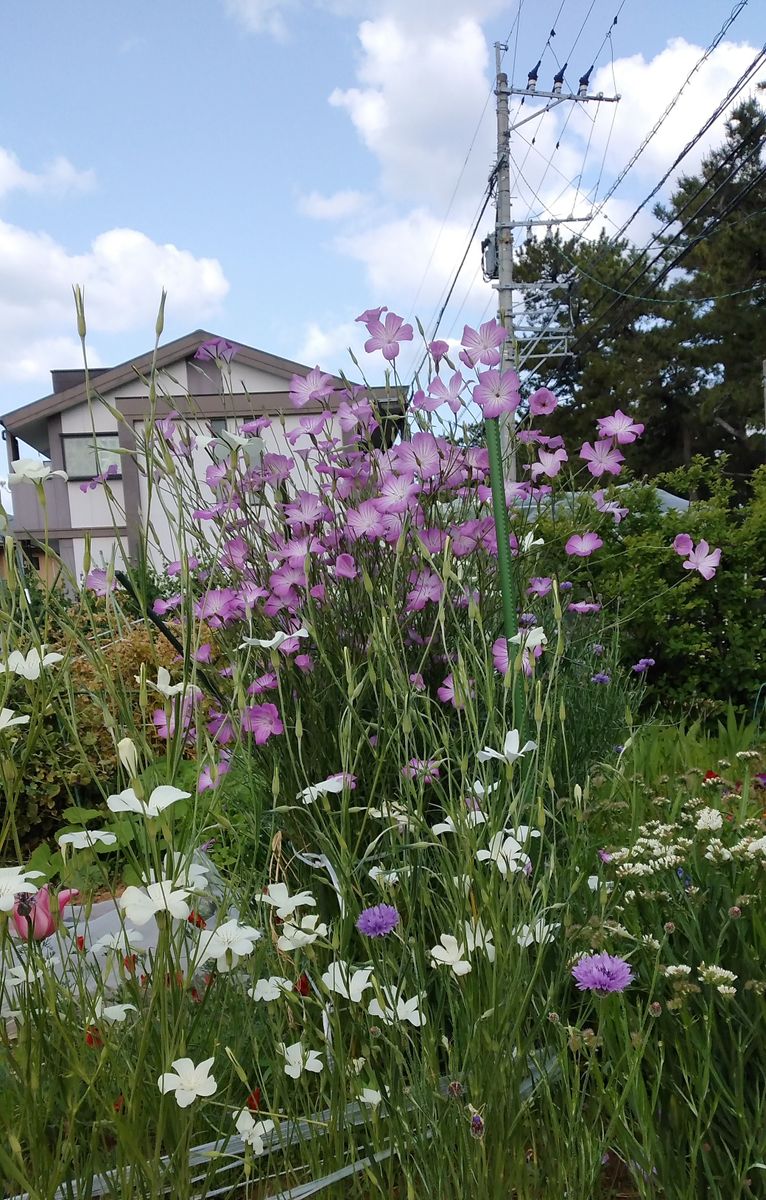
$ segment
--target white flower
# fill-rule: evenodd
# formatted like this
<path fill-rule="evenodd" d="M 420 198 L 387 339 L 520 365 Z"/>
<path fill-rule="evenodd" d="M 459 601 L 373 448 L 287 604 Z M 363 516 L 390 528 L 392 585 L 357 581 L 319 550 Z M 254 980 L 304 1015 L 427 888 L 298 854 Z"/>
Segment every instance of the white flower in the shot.
<path fill-rule="evenodd" d="M 116 835 L 107 831 L 93 830 L 80 830 L 57 835 L 57 839 L 60 846 L 71 846 L 75 849 L 80 850 L 99 844 L 106 846 L 114 846 L 117 841 Z"/>
<path fill-rule="evenodd" d="M 312 803 L 320 796 L 331 793 L 338 794 L 342 792 L 344 788 L 344 780 L 343 773 L 326 779 L 304 789 L 297 794 L 296 799 L 300 800 L 304 805 L 308 805 Z"/>
<path fill-rule="evenodd" d="M 505 831 L 508 835 L 516 840 L 519 844 L 524 845 L 529 838 L 541 838 L 541 831 L 526 825 L 521 825 L 515 828 L 509 828 Z"/>
<path fill-rule="evenodd" d="M 722 829 L 723 820 L 722 815 L 718 810 L 708 807 L 703 807 L 698 814 L 696 824 L 696 829 L 700 831 L 716 831 Z"/>
<path fill-rule="evenodd" d="M 419 1007 L 423 997 L 417 994 L 407 1001 L 397 994 L 396 988 L 389 985 L 384 985 L 381 990 L 386 1003 L 386 1008 L 382 1007 L 378 999 L 373 999 L 368 1008 L 368 1013 L 372 1016 L 379 1018 L 389 1024 L 399 1021 L 407 1021 L 417 1028 L 426 1024 L 426 1018 Z"/>
<path fill-rule="evenodd" d="M 277 649 L 286 641 L 292 638 L 297 638 L 301 639 L 310 637 L 308 630 L 302 627 L 296 631 L 292 632 L 277 631 L 271 639 L 245 638 L 238 648 L 241 649 L 251 646 L 255 646 L 265 649 Z"/>
<path fill-rule="evenodd" d="M 236 967 L 241 959 L 252 953 L 256 942 L 262 935 L 260 931 L 249 925 L 241 925 L 235 920 L 229 920 L 208 933 L 204 933 L 200 940 L 200 956 L 202 961 L 215 958 L 218 971 L 225 974 Z"/>
<path fill-rule="evenodd" d="M 501 785 L 497 782 L 490 784 L 485 787 L 483 783 L 477 780 L 471 786 L 470 792 L 473 797 L 481 801 L 486 796 L 490 795 L 499 789 Z"/>
<path fill-rule="evenodd" d="M 38 888 L 30 882 L 34 878 L 43 878 L 42 872 L 29 870 L 19 867 L 0 867 L 0 911 L 7 912 L 12 912 L 15 899 L 17 893 L 36 893 Z"/>
<path fill-rule="evenodd" d="M 433 826 L 431 832 L 437 836 L 447 833 L 457 833 L 457 828 L 454 819 L 448 814 L 444 821 Z M 486 822 L 486 816 L 480 809 L 467 809 L 464 817 L 466 824 L 471 828 Z"/>
<path fill-rule="evenodd" d="M 612 881 L 603 881 L 596 875 L 590 875 L 587 880 L 587 884 L 590 890 L 597 891 L 603 887 L 609 894 L 613 889 L 614 885 Z"/>
<path fill-rule="evenodd" d="M 287 921 L 283 924 L 280 937 L 278 938 L 277 945 L 280 950 L 291 951 L 314 943 L 318 938 L 326 936 L 328 931 L 327 926 L 321 922 L 317 914 L 302 918 L 300 925 Z"/>
<path fill-rule="evenodd" d="M 373 1108 L 377 1108 L 381 1103 L 383 1098 L 381 1092 L 375 1089 L 369 1088 L 363 1088 L 359 1095 L 359 1101 L 366 1106 Z"/>
<path fill-rule="evenodd" d="M 552 934 L 560 928 L 559 923 L 547 924 L 543 918 L 538 918 L 533 925 L 523 924 L 514 931 L 519 946 L 527 947 L 535 942 L 543 944 L 549 941 Z"/>
<path fill-rule="evenodd" d="M 172 881 L 174 885 L 179 886 L 191 892 L 204 892 L 208 885 L 207 875 L 210 868 L 202 863 L 197 862 L 180 852 L 168 852 L 165 856 L 163 862 L 166 878 Z"/>
<path fill-rule="evenodd" d="M 395 823 L 400 831 L 404 831 L 414 824 L 409 811 L 405 806 L 400 803 L 395 801 L 389 802 L 384 801 L 379 808 L 370 808 L 368 811 L 370 816 L 378 819 L 391 821 Z"/>
<path fill-rule="evenodd" d="M 117 749 L 119 758 L 122 765 L 131 777 L 137 775 L 138 761 L 138 753 L 136 745 L 131 738 L 126 736 L 121 739 L 117 744 Z"/>
<path fill-rule="evenodd" d="M 277 1049 L 285 1058 L 284 1073 L 292 1078 L 298 1079 L 304 1071 L 318 1073 L 322 1071 L 323 1064 L 317 1051 L 312 1050 L 304 1051 L 303 1044 L 299 1041 L 288 1046 L 284 1043 L 277 1043 Z"/>
<path fill-rule="evenodd" d="M 116 931 L 105 933 L 90 945 L 88 953 L 96 957 L 118 951 L 122 954 L 127 953 L 133 945 L 143 943 L 143 935 L 140 931 L 127 927 L 123 927 Z"/>
<path fill-rule="evenodd" d="M 186 685 L 183 680 L 179 683 L 172 686 L 170 682 L 170 673 L 166 667 L 160 665 L 158 672 L 156 681 L 147 680 L 147 685 L 154 688 L 158 691 L 166 698 L 171 698 L 182 693 Z M 140 684 L 141 680 L 141 676 L 136 676 L 135 681 Z"/>
<path fill-rule="evenodd" d="M 0 983 L 4 986 L 14 990 L 22 987 L 38 979 L 42 980 L 46 977 L 42 968 L 33 969 L 30 963 L 25 962 L 12 967 L 6 967 L 0 975 Z"/>
<path fill-rule="evenodd" d="M 28 482 L 41 484 L 53 477 L 59 477 L 67 481 L 67 474 L 62 470 L 52 470 L 49 463 L 37 459 L 21 458 L 11 462 L 13 472 L 7 480 L 8 486 L 15 486 L 21 483 Z"/>
<path fill-rule="evenodd" d="M 506 836 L 502 831 L 492 837 L 488 850 L 478 850 L 476 856 L 479 861 L 494 861 L 504 878 L 509 872 L 514 873 L 526 869 L 531 862 L 519 843 L 514 837 Z"/>
<path fill-rule="evenodd" d="M 304 891 L 298 893 L 291 897 L 287 886 L 283 883 L 271 883 L 257 899 L 276 908 L 276 916 L 283 920 L 291 916 L 296 909 L 302 907 L 316 907 L 316 901 L 311 893 Z"/>
<path fill-rule="evenodd" d="M 348 1065 L 349 1072 L 355 1075 L 359 1075 L 364 1068 L 367 1060 L 363 1055 L 359 1057 L 352 1057 Z"/>
<path fill-rule="evenodd" d="M 667 965 L 664 969 L 664 974 L 670 978 L 683 978 L 688 977 L 691 973 L 691 966 L 684 964 Z"/>
<path fill-rule="evenodd" d="M 538 647 L 547 644 L 547 637 L 543 628 L 538 625 L 529 629 L 522 629 L 515 635 L 508 640 L 512 643 L 522 646 L 525 651 L 531 651 Z"/>
<path fill-rule="evenodd" d="M 378 865 L 371 867 L 368 873 L 370 878 L 379 886 L 394 886 L 399 884 L 401 871 L 393 870 L 387 871 Z"/>
<path fill-rule="evenodd" d="M 269 1119 L 256 1122 L 253 1116 L 247 1109 L 243 1109 L 235 1118 L 237 1130 L 245 1143 L 250 1145 L 256 1155 L 262 1155 L 264 1151 L 264 1136 L 274 1130 L 274 1121 Z"/>
<path fill-rule="evenodd" d="M 544 545 L 544 539 L 540 537 L 535 538 L 534 534 L 534 530 L 531 530 L 525 534 L 520 545 L 520 550 L 523 552 L 530 550 L 533 546 Z"/>
<path fill-rule="evenodd" d="M 11 727 L 30 723 L 30 715 L 14 716 L 14 710 L 7 708 L 2 708 L 0 711 L 0 732 L 1 732 Z"/>
<path fill-rule="evenodd" d="M 136 1006 L 130 1003 L 118 1004 L 104 1006 L 102 998 L 99 997 L 95 1002 L 94 1013 L 96 1021 L 102 1018 L 113 1023 L 120 1023 L 124 1022 L 129 1011 L 137 1011 Z"/>
<path fill-rule="evenodd" d="M 173 804 L 182 799 L 189 798 L 191 793 L 182 790 L 169 785 L 162 785 L 153 789 L 148 802 L 139 799 L 133 788 L 128 788 L 117 794 L 110 795 L 107 799 L 107 805 L 111 812 L 132 812 L 137 813 L 147 818 L 155 818 L 163 811 Z"/>
<path fill-rule="evenodd" d="M 498 752 L 490 747 L 486 747 L 478 753 L 478 761 L 483 762 L 493 759 L 512 765 L 516 760 L 529 751 L 536 750 L 536 743 L 528 740 L 523 747 L 519 750 L 520 738 L 518 730 L 512 729 L 506 733 L 502 752 Z"/>
<path fill-rule="evenodd" d="M 257 980 L 253 988 L 248 989 L 248 996 L 257 1001 L 269 1002 L 277 1000 L 281 995 L 292 990 L 293 986 L 292 981 L 284 977 L 272 976 L 267 978 Z"/>
<path fill-rule="evenodd" d="M 708 965 L 703 962 L 698 969 L 698 975 L 701 981 L 717 985 L 723 984 L 730 985 L 739 977 L 734 973 L 717 965 Z"/>
<path fill-rule="evenodd" d="M 210 1057 L 196 1066 L 190 1058 L 181 1058 L 173 1061 L 171 1065 L 175 1069 L 175 1073 L 169 1072 L 162 1074 L 158 1080 L 158 1086 L 161 1093 L 175 1092 L 176 1101 L 180 1108 L 189 1107 L 197 1097 L 208 1097 L 215 1094 L 217 1087 L 216 1081 L 209 1071 L 215 1059 Z"/>
<path fill-rule="evenodd" d="M 128 919 L 139 925 L 144 925 L 159 912 L 165 911 L 178 920 L 187 920 L 190 910 L 186 900 L 188 893 L 182 889 L 174 890 L 171 881 L 160 881 L 149 884 L 143 889 L 132 885 L 126 888 L 117 901 L 118 906 Z"/>
<path fill-rule="evenodd" d="M 470 955 L 477 950 L 484 950 L 490 962 L 494 962 L 496 957 L 496 951 L 493 941 L 493 934 L 491 930 L 486 930 L 481 921 L 477 919 L 475 923 L 471 921 L 465 921 L 465 944 L 466 950 Z"/>
<path fill-rule="evenodd" d="M 441 934 L 440 939 L 441 945 L 432 948 L 430 952 L 432 966 L 448 965 L 456 976 L 463 976 L 471 971 L 471 963 L 464 957 L 466 952 L 465 947 L 459 944 L 454 936 L 447 934 Z"/>
<path fill-rule="evenodd" d="M 328 989 L 355 1003 L 360 1002 L 365 991 L 372 986 L 370 979 L 372 972 L 371 968 L 358 969 L 353 971 L 348 965 L 342 962 L 332 962 L 322 977 L 322 981 Z"/>
<path fill-rule="evenodd" d="M 13 673 L 30 681 L 36 681 L 40 676 L 42 668 L 53 665 L 63 660 L 63 655 L 56 653 L 45 654 L 45 646 L 42 645 L 39 650 L 35 648 L 30 649 L 26 655 L 17 650 L 11 652 L 6 663 L 0 665 L 0 673 L 6 672 Z"/>

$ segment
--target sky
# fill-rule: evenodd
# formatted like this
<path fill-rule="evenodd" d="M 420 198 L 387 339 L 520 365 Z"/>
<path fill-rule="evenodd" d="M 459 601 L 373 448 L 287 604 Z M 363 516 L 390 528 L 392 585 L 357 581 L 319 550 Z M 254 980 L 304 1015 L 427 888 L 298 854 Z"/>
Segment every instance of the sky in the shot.
<path fill-rule="evenodd" d="M 35 0 L 35 5 L 11 4 L 4 11 L 5 60 L 0 82 L 0 415 L 50 392 L 50 369 L 83 365 L 71 290 L 75 283 L 85 288 L 90 364 L 113 365 L 151 349 L 161 288 L 168 289 L 164 342 L 200 328 L 309 365 L 352 373 L 346 347 L 359 351 L 366 333 L 353 319 L 364 309 L 385 304 L 411 319 L 417 314 L 429 331 L 469 240 L 495 156 L 493 43 L 508 42 L 505 67 L 518 87 L 542 54 L 539 87 L 547 87 L 564 59 L 570 85 L 595 61 L 591 90 L 622 95 L 619 104 L 565 105 L 528 123 L 512 135 L 514 219 L 590 214 L 730 13 L 734 0 L 461 0 L 135 0 L 120 4 L 103 0 Z M 761 47 L 760 0 L 750 0 L 723 42 L 691 82 L 671 116 L 589 230 L 614 229 L 651 188 Z M 494 293 L 481 279 L 478 245 L 471 249 L 438 334 L 452 338 L 493 313 Z M 686 163 L 691 170 L 723 134 L 720 122 Z M 646 242 L 654 224 L 646 212 L 630 228 L 635 241 Z M 400 362 L 405 375 L 419 355 L 412 346 Z M 515 120 L 537 110 L 514 100 Z M 478 237 L 492 228 L 489 208 Z"/>

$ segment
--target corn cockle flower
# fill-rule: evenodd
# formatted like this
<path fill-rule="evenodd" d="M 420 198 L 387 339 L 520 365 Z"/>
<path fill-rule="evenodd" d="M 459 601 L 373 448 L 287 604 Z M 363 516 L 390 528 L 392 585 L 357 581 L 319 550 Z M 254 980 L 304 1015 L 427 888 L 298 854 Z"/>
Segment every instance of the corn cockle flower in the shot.
<path fill-rule="evenodd" d="M 292 981 L 284 977 L 272 976 L 267 978 L 257 980 L 253 988 L 248 989 L 248 996 L 256 1001 L 271 1002 L 276 1000 L 285 993 L 291 992 L 293 987 Z"/>
<path fill-rule="evenodd" d="M 490 747 L 486 747 L 476 755 L 481 763 L 491 760 L 497 760 L 512 765 L 525 754 L 536 749 L 537 745 L 534 741 L 528 740 L 520 749 L 520 736 L 517 730 L 513 729 L 507 732 L 504 741 L 502 751 L 496 751 Z"/>
<path fill-rule="evenodd" d="M 581 557 L 589 557 L 592 553 L 603 545 L 602 539 L 594 532 L 589 531 L 582 534 L 573 534 L 567 541 L 565 545 L 565 551 L 567 555 Z"/>
<path fill-rule="evenodd" d="M 484 927 L 480 919 L 465 922 L 465 947 L 469 955 L 479 950 L 483 950 L 490 962 L 494 962 L 496 957 L 496 951 L 493 941 L 493 932 Z"/>
<path fill-rule="evenodd" d="M 508 337 L 507 331 L 498 321 L 491 320 L 481 324 L 478 331 L 468 325 L 464 326 L 461 342 L 463 347 L 463 352 L 460 357 L 471 369 L 480 363 L 491 366 L 497 365 L 500 361 L 500 355 L 499 348 Z"/>
<path fill-rule="evenodd" d="M 67 481 L 68 475 L 62 470 L 52 470 L 50 464 L 37 459 L 21 458 L 11 462 L 12 472 L 7 481 L 8 486 L 12 487 L 22 483 L 42 484 L 53 477 L 58 477 Z"/>
<path fill-rule="evenodd" d="M 426 1024 L 426 1018 L 420 1007 L 423 997 L 417 994 L 408 1000 L 404 1000 L 402 996 L 398 994 L 396 988 L 389 985 L 382 985 L 381 992 L 385 1002 L 385 1008 L 376 997 L 371 1001 L 368 1010 L 369 1015 L 380 1019 L 388 1024 L 392 1024 L 396 1021 L 406 1021 L 416 1027 L 421 1027 Z"/>
<path fill-rule="evenodd" d="M 377 1108 L 382 1101 L 383 1097 L 381 1092 L 375 1089 L 367 1088 L 363 1088 L 359 1094 L 359 1102 L 369 1107 L 373 1108 Z"/>
<path fill-rule="evenodd" d="M 506 413 L 514 413 L 520 404 L 519 377 L 515 370 L 502 371 L 494 369 L 479 374 L 477 385 L 473 388 L 472 399 L 480 408 L 485 419 L 494 419 Z"/>
<path fill-rule="evenodd" d="M 531 861 L 518 841 L 513 836 L 506 836 L 502 830 L 493 836 L 487 850 L 483 849 L 476 852 L 477 861 L 493 861 L 504 878 L 509 873 L 529 870 L 531 866 Z"/>
<path fill-rule="evenodd" d="M 318 403 L 334 391 L 334 382 L 331 376 L 323 373 L 317 365 L 316 367 L 308 372 L 306 376 L 293 375 L 291 379 L 289 393 L 291 401 L 295 407 L 301 408 L 310 403 Z"/>
<path fill-rule="evenodd" d="M 233 919 L 217 926 L 211 932 L 203 934 L 200 940 L 200 961 L 216 959 L 217 970 L 222 973 L 227 973 L 236 967 L 241 959 L 250 955 L 253 951 L 255 944 L 262 936 L 260 931 L 251 926 L 240 924 L 237 920 Z"/>
<path fill-rule="evenodd" d="M 248 707 L 242 712 L 241 725 L 243 730 L 252 734 L 256 745 L 264 745 L 271 736 L 281 734 L 284 728 L 277 708 L 272 702 Z"/>
<path fill-rule="evenodd" d="M 29 723 L 30 719 L 30 715 L 14 716 L 14 710 L 7 708 L 2 708 L 0 711 L 0 732 L 15 726 L 23 725 Z"/>
<path fill-rule="evenodd" d="M 183 680 L 177 684 L 171 684 L 170 679 L 170 673 L 166 667 L 159 666 L 156 681 L 147 680 L 147 685 L 158 691 L 167 699 L 171 698 L 182 693 L 186 685 Z M 141 676 L 136 676 L 135 681 L 140 684 L 141 680 Z"/>
<path fill-rule="evenodd" d="M 188 894 L 185 889 L 174 889 L 170 881 L 160 881 L 148 884 L 144 889 L 130 884 L 117 900 L 117 905 L 127 918 L 139 926 L 145 924 L 160 912 L 166 912 L 176 920 L 186 920 L 191 912 L 186 900 Z"/>
<path fill-rule="evenodd" d="M 532 394 L 529 399 L 529 407 L 531 415 L 548 415 L 556 409 L 557 405 L 557 400 L 554 394 L 547 388 L 541 387 Z"/>
<path fill-rule="evenodd" d="M 696 548 L 691 548 L 688 552 L 688 556 L 683 564 L 685 570 L 697 570 L 705 580 L 709 580 L 713 578 L 720 563 L 721 553 L 720 547 L 711 551 L 707 541 L 702 538 Z"/>
<path fill-rule="evenodd" d="M 109 1005 L 103 1005 L 103 999 L 99 997 L 96 1000 L 94 1008 L 94 1019 L 97 1021 L 104 1019 L 112 1023 L 121 1023 L 125 1021 L 129 1011 L 137 1011 L 136 1005 L 124 1003 Z"/>
<path fill-rule="evenodd" d="M 547 924 L 543 918 L 539 918 L 531 925 L 525 923 L 513 931 L 519 946 L 523 948 L 530 946 L 534 943 L 543 944 L 550 940 L 551 935 L 560 928 L 559 923 Z"/>
<path fill-rule="evenodd" d="M 306 805 L 313 803 L 318 797 L 327 794 L 341 794 L 345 788 L 352 790 L 356 787 L 356 776 L 346 772 L 339 772 L 316 784 L 309 786 L 298 793 L 296 798 Z"/>
<path fill-rule="evenodd" d="M 482 824 L 486 822 L 486 815 L 476 806 L 477 802 L 471 799 L 471 807 L 468 807 L 464 818 L 465 824 L 472 827 Z M 444 821 L 436 824 L 431 827 L 431 831 L 436 837 L 448 833 L 457 833 L 457 827 L 453 818 L 448 814 Z"/>
<path fill-rule="evenodd" d="M 42 669 L 55 664 L 63 660 L 63 655 L 58 653 L 46 653 L 44 644 L 40 649 L 35 647 L 29 650 L 26 655 L 17 650 L 11 652 L 5 664 L 0 663 L 0 673 L 12 673 L 29 681 L 35 681 L 39 679 Z"/>
<path fill-rule="evenodd" d="M 413 330 L 411 325 L 405 323 L 403 318 L 389 311 L 382 323 L 379 317 L 367 321 L 366 326 L 370 336 L 365 343 L 365 352 L 370 354 L 379 349 L 387 361 L 393 361 L 399 353 L 400 341 L 409 341 L 413 339 Z"/>
<path fill-rule="evenodd" d="M 274 1130 L 274 1121 L 270 1119 L 256 1121 L 246 1107 L 239 1112 L 235 1119 L 236 1127 L 244 1143 L 250 1146 L 256 1156 L 265 1154 L 264 1137 Z"/>
<path fill-rule="evenodd" d="M 70 846 L 76 850 L 83 850 L 99 844 L 108 847 L 116 846 L 117 838 L 115 834 L 107 831 L 93 830 L 80 830 L 57 835 L 57 841 L 61 847 Z"/>
<path fill-rule="evenodd" d="M 304 1049 L 301 1041 L 288 1045 L 282 1042 L 277 1043 L 277 1049 L 283 1056 L 285 1060 L 284 1073 L 294 1079 L 298 1079 L 304 1071 L 315 1073 L 321 1072 L 323 1068 L 323 1063 L 317 1051 Z"/>
<path fill-rule="evenodd" d="M 196 1066 L 190 1058 L 183 1057 L 173 1061 L 171 1065 L 175 1070 L 161 1075 L 158 1080 L 158 1086 L 161 1094 L 174 1093 L 179 1108 L 189 1107 L 198 1097 L 209 1097 L 215 1094 L 217 1088 L 216 1079 L 209 1073 L 215 1058 L 210 1057 Z"/>
<path fill-rule="evenodd" d="M 144 801 L 139 798 L 133 788 L 128 788 L 117 794 L 110 795 L 107 799 L 107 805 L 111 812 L 133 812 L 148 818 L 156 818 L 169 807 L 178 801 L 190 797 L 191 793 L 182 790 L 171 785 L 161 785 L 153 789 L 148 801 Z"/>
<path fill-rule="evenodd" d="M 328 929 L 317 915 L 311 915 L 302 918 L 300 924 L 286 920 L 281 929 L 281 934 L 277 941 L 278 948 L 283 951 L 290 952 L 312 944 L 321 937 L 327 937 Z"/>
<path fill-rule="evenodd" d="M 465 957 L 466 953 L 465 947 L 459 943 L 453 935 L 443 934 L 439 936 L 441 945 L 434 946 L 430 952 L 431 964 L 434 968 L 443 965 L 449 966 L 456 976 L 462 976 L 467 974 L 472 970 L 470 961 Z"/>
<path fill-rule="evenodd" d="M 582 445 L 579 456 L 587 462 L 589 471 L 593 476 L 598 478 L 606 472 L 615 475 L 620 473 L 624 457 L 610 439 L 598 441 L 593 445 L 587 441 Z"/>
<path fill-rule="evenodd" d="M 355 1003 L 359 1003 L 365 991 L 372 987 L 370 979 L 372 972 L 372 968 L 354 969 L 342 962 L 332 962 L 322 977 L 322 981 L 327 989 Z"/>
<path fill-rule="evenodd" d="M 644 432 L 644 425 L 640 423 L 634 423 L 631 417 L 617 409 L 613 415 L 597 419 L 598 432 L 602 438 L 614 438 L 618 444 L 628 444 L 633 442 Z"/>
<path fill-rule="evenodd" d="M 599 512 L 610 514 L 613 518 L 615 524 L 619 524 L 623 518 L 629 515 L 629 509 L 620 506 L 619 501 L 615 500 L 606 500 L 603 488 L 592 493 L 592 498 Z"/>
<path fill-rule="evenodd" d="M 42 878 L 44 873 L 19 867 L 0 867 L 0 912 L 12 912 L 17 893 L 35 894 L 39 889 L 31 881 L 36 878 Z"/>
<path fill-rule="evenodd" d="M 292 632 L 277 631 L 271 639 L 261 639 L 248 637 L 243 640 L 239 647 L 241 649 L 251 646 L 267 649 L 279 649 L 283 643 L 291 639 L 304 639 L 310 636 L 308 630 L 302 627 L 297 630 Z"/>
<path fill-rule="evenodd" d="M 316 907 L 316 900 L 312 894 L 306 891 L 299 892 L 291 897 L 287 885 L 281 882 L 277 882 L 268 885 L 257 899 L 275 908 L 277 917 L 284 920 L 290 917 L 296 909 L 303 907 Z"/>

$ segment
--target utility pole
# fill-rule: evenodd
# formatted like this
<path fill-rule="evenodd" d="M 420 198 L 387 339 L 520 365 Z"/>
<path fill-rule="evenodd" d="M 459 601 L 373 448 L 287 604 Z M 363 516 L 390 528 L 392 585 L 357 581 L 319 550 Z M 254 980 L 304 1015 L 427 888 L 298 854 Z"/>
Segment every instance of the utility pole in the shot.
<path fill-rule="evenodd" d="M 766 449 L 766 358 L 762 362 L 762 382 L 763 388 L 764 410 L 764 433 L 765 451 Z M 761 86 L 766 87 L 766 85 L 758 85 Z"/>
<path fill-rule="evenodd" d="M 526 89 L 509 86 L 507 74 L 502 70 L 502 57 L 507 45 L 495 42 L 497 144 L 496 161 L 492 174 L 496 190 L 496 217 L 494 234 L 483 241 L 485 278 L 492 280 L 498 292 L 498 319 L 508 332 L 501 354 L 501 370 L 523 367 L 526 357 L 522 357 L 514 321 L 513 300 L 515 291 L 523 291 L 525 287 L 550 290 L 561 285 L 554 283 L 515 284 L 513 277 L 513 231 L 517 228 L 530 229 L 535 226 L 551 226 L 591 220 L 591 216 L 583 217 L 571 216 L 512 222 L 510 141 L 512 132 L 542 114 L 539 109 L 511 125 L 509 114 L 509 98 L 514 95 L 523 97 L 523 101 L 533 96 L 548 100 L 542 112 L 550 111 L 564 103 L 617 102 L 621 97 L 588 93 L 593 66 L 580 78 L 577 93 L 564 92 L 566 64 L 555 74 L 551 91 L 537 91 L 539 63 L 529 72 Z M 511 481 L 516 479 L 516 467 L 512 417 L 503 417 L 501 421 L 501 440 L 503 456 Z M 533 350 L 546 339 L 545 335 L 539 335 Z M 561 342 L 561 334 L 559 330 L 554 336 Z"/>

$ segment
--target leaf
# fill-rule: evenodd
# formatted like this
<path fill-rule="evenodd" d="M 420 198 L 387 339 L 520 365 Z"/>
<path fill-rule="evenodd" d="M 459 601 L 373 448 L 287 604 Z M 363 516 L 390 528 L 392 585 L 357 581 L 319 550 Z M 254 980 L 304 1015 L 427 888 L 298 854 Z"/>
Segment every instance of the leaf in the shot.
<path fill-rule="evenodd" d="M 104 813 L 102 809 L 86 808 L 77 806 L 73 806 L 63 810 L 62 814 L 62 818 L 75 823 L 83 824 L 90 820 L 98 818 L 103 819 Z"/>

